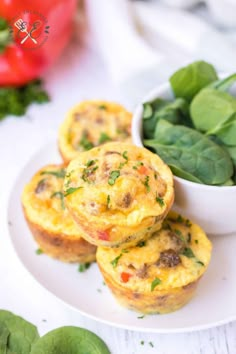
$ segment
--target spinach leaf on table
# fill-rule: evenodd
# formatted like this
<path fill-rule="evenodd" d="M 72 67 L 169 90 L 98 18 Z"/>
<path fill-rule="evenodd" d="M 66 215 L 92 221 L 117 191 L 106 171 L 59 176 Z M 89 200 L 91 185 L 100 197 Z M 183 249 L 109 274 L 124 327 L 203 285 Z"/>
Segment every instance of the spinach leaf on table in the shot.
<path fill-rule="evenodd" d="M 233 164 L 228 153 L 218 145 L 202 134 L 188 127 L 177 125 L 173 125 L 162 120 L 159 120 L 155 133 L 155 139 L 149 140 L 144 140 L 144 145 L 155 151 L 171 168 L 174 174 L 192 181 L 211 185 L 222 184 L 229 180 L 233 174 Z"/>
<path fill-rule="evenodd" d="M 189 114 L 189 105 L 184 99 L 180 98 L 176 99 L 173 101 L 169 101 L 159 98 L 153 101 L 144 103 L 143 106 L 143 132 L 144 138 L 153 138 L 154 136 L 155 128 L 157 123 L 160 119 L 164 119 L 174 124 L 178 124 L 191 125 L 192 123 Z"/>
<path fill-rule="evenodd" d="M 31 348 L 32 344 L 38 340 L 39 336 L 37 329 L 35 326 L 22 318 L 13 314 L 13 313 L 4 310 L 0 310 L 0 347 L 2 350 L 0 353 L 4 353 L 30 354 L 31 352 Z"/>
<path fill-rule="evenodd" d="M 110 354 L 110 352 L 105 344 L 98 336 L 91 332 L 85 329 L 77 327 L 69 326 L 58 328 L 48 333 L 42 337 L 34 344 L 32 349 L 31 354 L 68 354 Z"/>
<path fill-rule="evenodd" d="M 197 93 L 202 89 L 218 79 L 217 73 L 212 65 L 204 61 L 196 61 L 182 68 L 177 71 L 171 76 L 169 80 L 173 91 L 176 97 L 181 97 L 190 102 Z"/>
<path fill-rule="evenodd" d="M 190 108 L 190 112 L 192 120 L 196 129 L 203 132 L 207 132 L 208 135 L 213 134 L 215 130 L 221 128 L 222 124 L 226 123 L 227 120 L 231 119 L 232 115 L 236 112 L 236 99 L 226 92 L 222 92 L 212 88 L 205 88 L 196 95 L 191 103 Z"/>

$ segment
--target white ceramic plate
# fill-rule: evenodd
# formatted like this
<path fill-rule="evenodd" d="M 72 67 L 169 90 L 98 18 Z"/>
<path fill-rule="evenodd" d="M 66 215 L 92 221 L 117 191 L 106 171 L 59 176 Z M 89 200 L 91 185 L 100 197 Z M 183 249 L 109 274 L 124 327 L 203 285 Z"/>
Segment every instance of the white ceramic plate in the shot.
<path fill-rule="evenodd" d="M 121 328 L 142 331 L 162 333 L 183 332 L 204 329 L 220 325 L 236 319 L 236 280 L 235 276 L 236 262 L 235 250 L 236 246 L 236 236 L 212 237 L 213 247 L 213 256 L 209 269 L 200 282 L 196 295 L 192 301 L 179 311 L 165 315 L 149 315 L 141 319 L 139 314 L 121 307 L 116 302 L 109 290 L 103 283 L 102 277 L 95 263 L 85 273 L 78 273 L 76 264 L 65 264 L 43 255 L 38 256 L 35 252 L 38 247 L 34 241 L 24 219 L 20 201 L 21 193 L 24 185 L 39 168 L 49 163 L 56 163 L 61 161 L 56 148 L 56 143 L 54 142 L 46 146 L 33 157 L 21 172 L 17 179 L 9 200 L 8 218 L 11 222 L 9 229 L 11 239 L 18 257 L 29 272 L 41 285 L 65 303 L 85 315 L 98 321 Z"/>

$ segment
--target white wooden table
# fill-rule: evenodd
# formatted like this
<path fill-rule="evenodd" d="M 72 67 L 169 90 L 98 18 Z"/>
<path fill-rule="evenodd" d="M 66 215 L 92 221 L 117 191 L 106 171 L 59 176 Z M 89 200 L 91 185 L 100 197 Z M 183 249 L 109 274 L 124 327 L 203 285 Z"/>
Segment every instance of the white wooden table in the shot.
<path fill-rule="evenodd" d="M 0 160 L 1 164 L 0 181 L 0 271 L 0 308 L 7 309 L 22 316 L 37 325 L 41 335 L 59 326 L 68 325 L 74 325 L 81 326 L 93 331 L 103 338 L 109 347 L 112 354 L 152 354 L 156 353 L 171 354 L 232 354 L 236 353 L 236 323 L 230 323 L 224 326 L 194 333 L 180 334 L 159 334 L 134 332 L 115 328 L 100 323 L 87 318 L 63 304 L 39 285 L 27 272 L 22 266 L 12 250 L 6 226 L 6 212 L 8 196 L 16 176 L 30 157 L 36 151 L 50 139 L 56 139 L 58 127 L 69 107 L 80 100 L 92 98 L 101 98 L 126 103 L 119 90 L 113 87 L 109 79 L 101 61 L 95 51 L 90 48 L 84 48 L 75 37 L 74 41 L 57 64 L 45 76 L 48 90 L 51 94 L 52 100 L 51 104 L 40 106 L 32 106 L 25 117 L 17 118 L 9 118 L 0 123 Z M 223 306 L 223 300 L 219 306 Z"/>

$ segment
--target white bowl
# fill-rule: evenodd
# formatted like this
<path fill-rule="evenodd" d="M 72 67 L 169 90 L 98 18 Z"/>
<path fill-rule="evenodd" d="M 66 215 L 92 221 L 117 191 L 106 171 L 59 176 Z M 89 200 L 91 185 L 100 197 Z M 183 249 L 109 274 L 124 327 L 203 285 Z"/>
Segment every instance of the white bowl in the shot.
<path fill-rule="evenodd" d="M 209 186 L 191 182 L 175 176 L 174 178 L 175 188 L 175 197 L 174 210 L 180 213 L 199 224 L 208 234 L 215 235 L 219 235 L 228 234 L 236 232 L 236 186 Z M 142 139 L 142 118 L 143 108 L 142 104 L 139 104 L 134 113 L 132 123 L 132 136 L 134 144 L 138 146 L 143 146 Z M 165 83 L 152 91 L 144 97 L 143 102 L 150 101 L 158 97 L 170 100 L 174 98 L 172 90 L 169 83 Z"/>

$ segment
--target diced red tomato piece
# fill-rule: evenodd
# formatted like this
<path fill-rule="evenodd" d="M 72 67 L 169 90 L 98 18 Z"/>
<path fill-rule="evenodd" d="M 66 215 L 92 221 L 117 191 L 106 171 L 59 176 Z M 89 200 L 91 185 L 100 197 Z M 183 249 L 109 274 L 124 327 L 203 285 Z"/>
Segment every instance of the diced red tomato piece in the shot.
<path fill-rule="evenodd" d="M 137 171 L 138 171 L 139 174 L 147 175 L 149 171 L 148 172 L 148 168 L 143 165 L 139 167 Z"/>
<path fill-rule="evenodd" d="M 121 280 L 125 283 L 127 283 L 132 275 L 128 273 L 124 272 L 122 272 L 121 275 Z"/>
<path fill-rule="evenodd" d="M 102 240 L 108 241 L 110 237 L 109 232 L 105 230 L 106 231 L 98 231 L 98 237 L 101 241 Z"/>

